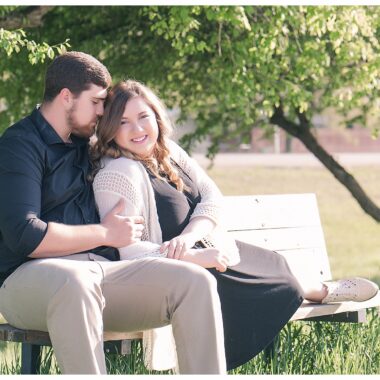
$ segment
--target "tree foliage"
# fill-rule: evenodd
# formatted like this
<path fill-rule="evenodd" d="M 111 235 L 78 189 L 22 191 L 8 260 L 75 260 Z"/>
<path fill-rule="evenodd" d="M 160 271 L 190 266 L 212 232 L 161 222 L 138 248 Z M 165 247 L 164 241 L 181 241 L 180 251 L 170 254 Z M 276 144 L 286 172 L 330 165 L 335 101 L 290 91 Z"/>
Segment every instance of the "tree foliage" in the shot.
<path fill-rule="evenodd" d="M 245 134 L 255 124 L 268 124 L 275 108 L 281 105 L 290 119 L 296 119 L 298 113 L 304 113 L 309 117 L 332 105 L 346 115 L 354 108 L 362 111 L 355 121 L 365 123 L 365 117 L 378 108 L 379 46 L 377 35 L 379 24 L 379 12 L 377 7 L 339 7 L 317 6 L 300 7 L 260 6 L 240 7 L 194 6 L 152 7 L 55 7 L 44 16 L 44 22 L 40 27 L 27 30 L 32 41 L 26 41 L 24 31 L 2 31 L 8 34 L 1 45 L 8 55 L 24 46 L 35 52 L 33 62 L 42 61 L 46 56 L 53 57 L 53 45 L 69 39 L 73 49 L 87 51 L 100 57 L 110 68 L 115 78 L 134 76 L 155 86 L 185 111 L 200 117 L 196 139 L 212 134 L 215 147 L 227 135 Z M 19 67 L 26 72 L 25 57 L 21 56 L 13 59 L 2 60 L 2 72 Z M 41 87 L 41 82 L 31 81 L 21 76 L 19 81 L 8 83 L 25 88 Z M 21 98 L 20 110 L 9 108 L 8 115 L 28 111 L 29 101 L 24 107 Z M 18 7 L 2 7 L 15 11 Z M 1 96 L 8 93 L 6 85 Z M 36 72 L 45 70 L 44 64 Z M 45 41 L 38 45 L 34 41 Z"/>
<path fill-rule="evenodd" d="M 183 139 L 183 144 L 189 148 L 196 140 L 210 139 L 209 155 L 214 155 L 222 142 L 247 139 L 253 126 L 267 127 L 271 124 L 276 124 L 302 141 L 349 190 L 358 200 L 364 195 L 347 185 L 348 174 L 313 138 L 313 117 L 328 107 L 334 107 L 348 124 L 354 122 L 367 126 L 369 116 L 378 119 L 380 79 L 380 48 L 379 39 L 380 11 L 378 7 L 364 6 L 160 6 L 60 7 L 51 8 L 43 17 L 41 25 L 26 30 L 30 39 L 53 46 L 68 38 L 73 49 L 85 51 L 98 57 L 107 65 L 116 80 L 128 77 L 136 78 L 150 85 L 157 90 L 169 106 L 179 106 L 183 117 L 190 115 L 196 120 L 197 130 Z M 0 72 L 4 82 L 0 92 L 0 100 L 5 98 L 8 108 L 0 114 L 0 128 L 5 129 L 11 121 L 26 113 L 41 98 L 43 74 L 47 63 L 28 67 L 24 51 L 5 59 L 0 48 Z M 8 14 L 16 11 L 20 7 L 14 7 Z M 377 208 L 377 220 L 380 220 L 380 212 Z"/>

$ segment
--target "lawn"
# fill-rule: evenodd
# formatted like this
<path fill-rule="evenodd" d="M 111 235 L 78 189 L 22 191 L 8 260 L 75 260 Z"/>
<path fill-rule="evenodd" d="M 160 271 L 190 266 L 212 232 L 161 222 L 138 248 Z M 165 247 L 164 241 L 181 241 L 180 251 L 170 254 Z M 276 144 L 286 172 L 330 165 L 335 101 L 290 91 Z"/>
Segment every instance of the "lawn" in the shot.
<path fill-rule="evenodd" d="M 307 168 L 231 167 L 225 168 L 221 166 L 212 168 L 209 173 L 226 195 L 301 193 L 311 192 L 316 193 L 327 245 L 333 277 L 338 278 L 355 275 L 367 277 L 380 284 L 380 236 L 379 224 L 364 213 L 346 190 L 324 168 Z M 273 359 L 266 359 L 262 353 L 246 364 L 231 372 L 235 374 L 380 374 L 380 323 L 377 315 L 373 310 L 368 316 L 368 324 L 353 324 L 294 322 L 288 324 L 282 331 Z M 356 167 L 351 170 L 376 203 L 380 205 L 380 167 Z M 109 355 L 108 362 L 110 373 L 149 373 L 144 368 L 141 360 L 139 344 L 134 344 L 132 358 L 115 358 Z M 3 352 L 0 361 L 0 374 L 18 373 L 20 363 L 15 359 L 19 356 L 18 345 L 2 345 Z M 48 374 L 51 356 L 49 356 L 43 372 Z M 57 371 L 52 368 L 51 373 Z"/>

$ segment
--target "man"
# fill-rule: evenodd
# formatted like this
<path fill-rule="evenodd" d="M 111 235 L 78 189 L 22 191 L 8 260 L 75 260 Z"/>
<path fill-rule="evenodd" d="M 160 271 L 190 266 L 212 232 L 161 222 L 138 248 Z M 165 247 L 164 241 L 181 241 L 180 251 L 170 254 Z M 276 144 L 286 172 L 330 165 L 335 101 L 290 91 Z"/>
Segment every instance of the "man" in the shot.
<path fill-rule="evenodd" d="M 31 114 L 8 129 L 0 139 L 0 277 L 2 284 L 0 291 L 0 311 L 10 324 L 20 328 L 48 331 L 62 372 L 66 374 L 106 374 L 106 369 L 103 348 L 103 331 L 138 331 L 172 324 L 177 350 L 179 373 L 225 373 L 225 360 L 221 311 L 215 280 L 204 268 L 179 261 L 159 258 L 149 258 L 136 261 L 118 261 L 118 248 L 138 241 L 142 234 L 143 222 L 140 217 L 128 218 L 118 214 L 124 209 L 119 203 L 99 224 L 91 185 L 87 180 L 89 169 L 88 142 L 103 111 L 103 105 L 111 79 L 109 72 L 98 60 L 84 53 L 70 52 L 56 58 L 47 70 L 43 102 Z"/>

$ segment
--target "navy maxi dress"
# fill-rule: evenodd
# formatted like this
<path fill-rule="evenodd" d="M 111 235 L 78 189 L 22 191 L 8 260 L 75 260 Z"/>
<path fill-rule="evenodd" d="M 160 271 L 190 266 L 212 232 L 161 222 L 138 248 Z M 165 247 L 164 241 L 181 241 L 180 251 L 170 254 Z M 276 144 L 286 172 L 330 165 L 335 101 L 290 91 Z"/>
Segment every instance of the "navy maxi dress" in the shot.
<path fill-rule="evenodd" d="M 280 254 L 237 241 L 241 260 L 239 264 L 222 273 L 214 269 L 207 269 L 216 277 L 222 312 L 224 329 L 227 370 L 235 368 L 247 362 L 270 344 L 301 304 L 303 300 L 300 286 L 290 271 L 285 259 Z M 176 190 L 174 185 L 157 178 L 148 171 L 149 177 L 154 191 L 159 221 L 162 232 L 163 241 L 167 241 L 179 235 L 188 223 L 191 215 L 197 203 L 201 202 L 201 197 L 195 183 L 177 166 L 181 177 L 189 190 L 182 193 Z"/>

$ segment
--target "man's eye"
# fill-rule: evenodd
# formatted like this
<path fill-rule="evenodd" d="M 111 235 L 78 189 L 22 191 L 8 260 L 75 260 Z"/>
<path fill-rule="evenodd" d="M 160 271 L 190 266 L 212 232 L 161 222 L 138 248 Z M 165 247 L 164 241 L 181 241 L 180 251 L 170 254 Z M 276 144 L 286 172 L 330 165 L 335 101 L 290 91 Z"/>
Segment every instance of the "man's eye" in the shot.
<path fill-rule="evenodd" d="M 99 101 L 94 101 L 93 99 L 92 103 L 96 105 L 97 103 L 98 105 Z"/>

